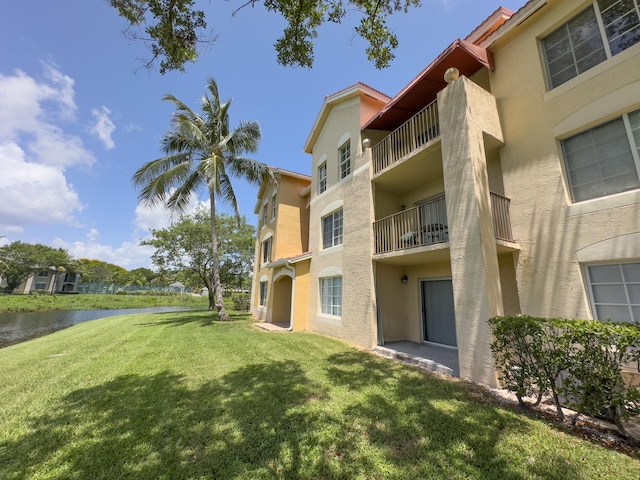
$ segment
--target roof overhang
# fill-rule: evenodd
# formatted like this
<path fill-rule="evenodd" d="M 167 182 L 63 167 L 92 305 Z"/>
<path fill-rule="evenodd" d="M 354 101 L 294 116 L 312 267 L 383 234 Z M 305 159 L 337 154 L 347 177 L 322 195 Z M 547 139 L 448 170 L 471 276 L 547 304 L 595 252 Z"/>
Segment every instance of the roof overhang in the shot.
<path fill-rule="evenodd" d="M 461 75 L 469 77 L 484 67 L 493 69 L 493 60 L 490 53 L 485 49 L 465 40 L 457 39 L 435 59 L 411 82 L 401 91 L 383 108 L 363 126 L 363 129 L 393 130 L 416 113 L 427 104 L 436 99 L 437 93 L 445 87 L 444 74 L 448 68 L 454 67 L 458 69 Z"/>

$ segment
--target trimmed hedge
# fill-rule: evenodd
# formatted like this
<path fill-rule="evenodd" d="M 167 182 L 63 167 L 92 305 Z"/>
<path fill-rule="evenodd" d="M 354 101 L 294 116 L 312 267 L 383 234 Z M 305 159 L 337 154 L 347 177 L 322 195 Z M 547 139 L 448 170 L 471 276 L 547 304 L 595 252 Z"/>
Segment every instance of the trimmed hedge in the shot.
<path fill-rule="evenodd" d="M 623 435 L 636 445 L 638 441 L 630 437 L 623 424 L 629 417 L 640 414 L 640 390 L 638 382 L 639 376 L 625 376 L 621 367 L 640 361 L 640 325 L 587 320 L 549 319 L 519 315 L 514 317 L 495 317 L 489 320 L 494 336 L 491 347 L 504 388 L 514 392 L 522 406 L 528 406 L 523 397 L 537 397 L 535 403 L 539 403 L 543 395 L 549 394 L 553 398 L 560 420 L 564 419 L 561 406 L 565 405 L 577 412 L 573 420 L 574 424 L 580 414 L 605 417 L 613 420 Z"/>

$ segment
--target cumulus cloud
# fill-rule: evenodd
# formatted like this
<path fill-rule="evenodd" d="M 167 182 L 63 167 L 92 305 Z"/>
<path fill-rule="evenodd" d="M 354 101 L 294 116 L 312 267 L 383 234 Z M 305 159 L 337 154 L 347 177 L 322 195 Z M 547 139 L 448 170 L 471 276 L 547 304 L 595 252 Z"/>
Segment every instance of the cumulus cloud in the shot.
<path fill-rule="evenodd" d="M 17 144 L 10 142 L 0 143 L 0 165 L 2 165 L 2 175 L 0 175 L 0 198 L 4 199 L 0 204 L 0 224 L 4 231 L 15 231 L 29 224 L 53 224 L 57 223 L 70 224 L 74 223 L 74 214 L 82 210 L 83 206 L 77 194 L 72 185 L 68 184 L 61 170 L 53 166 L 26 161 L 25 153 Z"/>
<path fill-rule="evenodd" d="M 103 105 L 101 109 L 92 109 L 91 113 L 92 113 L 95 122 L 90 129 L 90 132 L 99 138 L 102 142 L 106 149 L 114 149 L 115 144 L 111 136 L 116 127 L 110 117 L 111 111 Z"/>
<path fill-rule="evenodd" d="M 96 259 L 121 266 L 129 270 L 141 267 L 151 268 L 150 256 L 154 253 L 154 248 L 149 246 L 141 246 L 138 241 L 132 241 L 124 242 L 119 246 L 104 245 L 98 241 L 99 233 L 96 229 L 91 229 L 87 234 L 87 241 L 83 241 L 67 242 L 60 238 L 56 238 L 52 243 L 53 248 L 62 248 L 68 251 L 71 256 L 78 259 L 83 258 Z"/>
<path fill-rule="evenodd" d="M 0 74 L 0 164 L 2 168 L 0 179 L 0 225 L 4 231 L 21 231 L 25 225 L 73 224 L 75 214 L 84 208 L 78 194 L 65 176 L 65 170 L 72 167 L 89 167 L 96 161 L 94 155 L 86 149 L 81 138 L 64 130 L 63 124 L 74 121 L 78 109 L 74 99 L 74 79 L 62 73 L 55 65 L 43 64 L 44 74 L 42 80 L 37 80 L 18 69 L 11 75 Z"/>
<path fill-rule="evenodd" d="M 171 223 L 179 218 L 180 214 L 176 212 L 172 212 L 162 205 L 138 205 L 135 211 L 135 224 L 136 232 L 143 236 L 147 236 L 150 229 L 160 229 L 167 228 Z M 193 214 L 199 205 L 209 206 L 206 202 L 199 201 L 196 196 L 192 196 L 191 200 L 183 213 L 183 214 Z"/>

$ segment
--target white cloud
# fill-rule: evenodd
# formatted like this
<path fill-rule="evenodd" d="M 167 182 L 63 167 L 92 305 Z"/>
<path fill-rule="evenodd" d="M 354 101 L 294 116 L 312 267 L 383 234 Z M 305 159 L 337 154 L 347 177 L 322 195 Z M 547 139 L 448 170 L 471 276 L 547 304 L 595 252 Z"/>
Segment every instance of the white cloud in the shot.
<path fill-rule="evenodd" d="M 138 205 L 135 211 L 135 223 L 136 231 L 143 236 L 148 236 L 150 230 L 167 228 L 174 221 L 180 217 L 180 213 L 173 212 L 162 205 Z M 199 201 L 194 195 L 182 214 L 191 214 L 195 212 L 196 208 L 200 205 L 209 206 L 206 202 Z"/>
<path fill-rule="evenodd" d="M 17 144 L 9 142 L 0 145 L 0 165 L 2 165 L 2 175 L 0 175 L 0 198 L 4 199 L 0 204 L 0 225 L 6 231 L 15 230 L 29 224 L 74 224 L 74 213 L 81 211 L 83 207 L 72 185 L 68 184 L 61 170 L 52 166 L 30 162 L 25 159 L 25 153 Z"/>
<path fill-rule="evenodd" d="M 103 143 L 106 149 L 114 149 L 115 144 L 111 136 L 116 127 L 110 117 L 111 111 L 103 105 L 101 109 L 92 109 L 91 112 L 95 120 L 94 125 L 90 128 L 90 132 L 97 136 Z"/>
<path fill-rule="evenodd" d="M 104 245 L 96 241 L 99 236 L 99 231 L 92 229 L 87 233 L 87 242 L 81 241 L 67 242 L 60 238 L 53 239 L 52 246 L 56 248 L 62 248 L 68 251 L 71 256 L 78 259 L 83 258 L 96 259 L 121 266 L 129 270 L 141 267 L 151 268 L 150 256 L 154 253 L 154 248 L 149 246 L 140 246 L 138 241 L 123 242 L 120 246 L 115 247 L 108 245 Z"/>
<path fill-rule="evenodd" d="M 2 168 L 0 179 L 0 225 L 4 231 L 21 231 L 25 225 L 73 224 L 75 214 L 83 209 L 79 196 L 65 176 L 65 169 L 73 167 L 90 167 L 95 161 L 94 155 L 85 148 L 81 138 L 64 130 L 62 125 L 75 119 L 77 108 L 74 98 L 74 79 L 62 73 L 55 65 L 43 64 L 44 80 L 37 80 L 19 70 L 9 75 L 0 74 L 0 164 Z"/>

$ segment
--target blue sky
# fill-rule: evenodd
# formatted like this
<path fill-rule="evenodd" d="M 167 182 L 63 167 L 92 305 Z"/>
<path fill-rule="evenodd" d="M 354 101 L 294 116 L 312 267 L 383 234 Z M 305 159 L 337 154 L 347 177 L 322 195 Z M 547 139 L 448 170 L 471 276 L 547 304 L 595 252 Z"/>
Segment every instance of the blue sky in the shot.
<path fill-rule="evenodd" d="M 322 26 L 315 47 L 315 64 L 311 70 L 278 66 L 273 46 L 285 23 L 258 5 L 231 17 L 231 11 L 243 2 L 216 0 L 199 2 L 218 40 L 184 71 L 164 74 L 139 68 L 149 53 L 143 44 L 126 40 L 121 33 L 125 23 L 104 0 L 24 0 L 0 3 L 0 229 L 0 245 L 17 240 L 66 248 L 74 258 L 95 258 L 128 268 L 150 267 L 151 249 L 139 246 L 140 240 L 149 237 L 149 228 L 165 228 L 172 218 L 166 210 L 140 208 L 130 177 L 144 163 L 162 156 L 159 141 L 168 127 L 172 106 L 160 99 L 169 92 L 195 109 L 210 77 L 216 78 L 223 99 L 233 98 L 230 114 L 232 126 L 241 120 L 258 120 L 262 130 L 261 148 L 254 158 L 271 165 L 310 175 L 310 156 L 301 151 L 325 96 L 360 81 L 393 96 L 455 39 L 463 38 L 500 5 L 517 11 L 526 0 L 423 0 L 423 7 L 393 17 L 389 24 L 399 37 L 400 45 L 390 68 L 378 71 L 366 59 L 364 42 L 354 37 L 353 28 L 359 18 L 352 16 L 339 25 Z M 253 224 L 257 189 L 238 181 L 234 183 L 242 214 Z"/>

